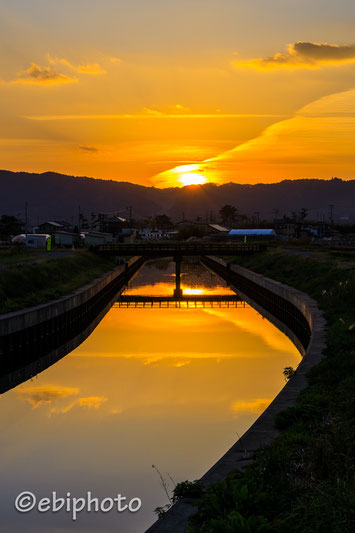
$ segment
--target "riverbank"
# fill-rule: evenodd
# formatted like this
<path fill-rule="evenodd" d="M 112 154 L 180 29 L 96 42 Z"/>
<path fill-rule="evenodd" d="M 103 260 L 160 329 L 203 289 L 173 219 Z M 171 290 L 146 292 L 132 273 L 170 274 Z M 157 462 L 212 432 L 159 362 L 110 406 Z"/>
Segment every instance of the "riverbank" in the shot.
<path fill-rule="evenodd" d="M 198 513 L 191 521 L 188 533 L 208 533 L 244 531 L 302 532 L 331 531 L 337 533 L 350 532 L 354 525 L 355 498 L 354 493 L 354 448 L 355 366 L 353 305 L 355 293 L 355 270 L 352 256 L 347 253 L 343 259 L 336 250 L 336 263 L 331 250 L 315 258 L 301 253 L 291 254 L 284 250 L 275 250 L 255 256 L 235 259 L 237 264 L 306 292 L 316 300 L 323 311 L 328 324 L 327 343 L 324 360 L 309 372 L 309 385 L 300 395 L 295 406 L 285 410 L 276 417 L 276 425 L 282 434 L 269 446 L 259 451 L 254 462 L 242 472 L 231 474 L 227 480 L 212 486 L 200 500 Z"/>
<path fill-rule="evenodd" d="M 63 257 L 49 258 L 44 261 L 28 264 L 17 265 L 0 271 L 0 314 L 6 313 L 45 303 L 59 298 L 72 292 L 113 269 L 115 265 L 113 258 L 99 256 L 88 251 L 76 251 L 71 255 Z"/>

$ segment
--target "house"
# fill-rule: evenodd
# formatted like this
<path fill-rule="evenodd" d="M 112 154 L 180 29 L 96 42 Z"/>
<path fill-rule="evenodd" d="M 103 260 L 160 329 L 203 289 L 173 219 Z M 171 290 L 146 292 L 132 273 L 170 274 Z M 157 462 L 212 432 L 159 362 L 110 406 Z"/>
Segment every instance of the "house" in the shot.
<path fill-rule="evenodd" d="M 299 238 L 300 230 L 301 223 L 291 219 L 285 218 L 280 219 L 274 219 L 274 229 L 278 236 L 286 240 L 291 239 Z"/>
<path fill-rule="evenodd" d="M 195 230 L 195 233 L 201 236 L 208 235 L 227 235 L 229 231 L 228 229 L 220 225 L 215 223 L 210 223 L 201 221 L 197 221 L 182 220 L 175 225 L 178 230 Z"/>
<path fill-rule="evenodd" d="M 50 221 L 40 224 L 38 227 L 38 232 L 41 233 L 52 234 L 57 231 L 66 231 L 70 230 L 71 227 L 69 223 L 64 222 Z"/>
<path fill-rule="evenodd" d="M 121 233 L 123 228 L 126 228 L 129 224 L 125 218 L 114 215 L 100 213 L 98 218 L 99 224 L 100 232 L 105 233 L 111 233 L 117 235 Z"/>

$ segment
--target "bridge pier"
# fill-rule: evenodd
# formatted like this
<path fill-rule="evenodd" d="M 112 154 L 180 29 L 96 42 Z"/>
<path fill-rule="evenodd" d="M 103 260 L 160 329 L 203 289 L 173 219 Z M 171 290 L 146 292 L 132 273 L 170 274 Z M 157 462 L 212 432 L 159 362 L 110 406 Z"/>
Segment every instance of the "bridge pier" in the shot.
<path fill-rule="evenodd" d="M 180 256 L 174 256 L 175 266 L 175 282 L 174 297 L 178 299 L 182 297 L 181 280 L 181 265 L 182 257 Z"/>

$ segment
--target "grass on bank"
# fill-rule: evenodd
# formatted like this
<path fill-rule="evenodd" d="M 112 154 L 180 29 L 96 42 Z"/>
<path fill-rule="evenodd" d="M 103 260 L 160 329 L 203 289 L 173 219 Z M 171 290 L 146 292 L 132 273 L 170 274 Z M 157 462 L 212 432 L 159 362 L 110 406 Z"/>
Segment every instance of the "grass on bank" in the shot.
<path fill-rule="evenodd" d="M 253 256 L 234 259 L 236 263 L 306 292 L 316 299 L 323 310 L 328 324 L 327 345 L 324 360 L 309 373 L 309 386 L 301 393 L 295 406 L 285 410 L 278 415 L 275 422 L 282 434 L 272 444 L 256 453 L 256 460 L 243 472 L 232 473 L 227 480 L 210 487 L 199 501 L 197 514 L 193 517 L 187 530 L 188 533 L 259 533 L 264 532 L 349 533 L 355 530 L 355 470 L 354 465 L 355 429 L 355 350 L 354 346 L 355 328 L 354 306 L 355 296 L 355 268 L 347 256 L 344 261 L 333 261 L 331 252 L 319 259 L 297 255 L 290 256 L 282 251 L 273 251 Z"/>
<path fill-rule="evenodd" d="M 17 266 L 4 270 L 0 270 L 0 314 L 44 303 L 66 295 L 91 282 L 96 278 L 113 269 L 115 265 L 113 259 L 100 257 L 88 251 L 77 251 L 70 256 L 47 260 L 39 263 Z"/>
<path fill-rule="evenodd" d="M 48 253 L 44 251 L 31 248 L 27 248 L 23 246 L 4 246 L 0 248 L 0 265 L 7 266 L 13 265 L 13 264 L 36 260 L 46 256 Z"/>

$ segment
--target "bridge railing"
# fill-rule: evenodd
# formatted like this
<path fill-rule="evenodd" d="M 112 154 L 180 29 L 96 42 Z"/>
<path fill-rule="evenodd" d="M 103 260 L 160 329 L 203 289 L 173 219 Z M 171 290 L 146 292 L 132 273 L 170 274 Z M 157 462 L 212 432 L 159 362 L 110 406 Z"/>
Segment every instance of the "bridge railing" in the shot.
<path fill-rule="evenodd" d="M 266 249 L 266 245 L 261 243 L 217 243 L 213 242 L 205 243 L 166 242 L 162 243 L 131 243 L 127 244 L 121 243 L 108 243 L 95 247 L 96 251 L 100 253 L 115 253 L 118 255 L 177 255 L 211 255 L 215 254 L 224 255 L 229 255 L 259 252 Z"/>

